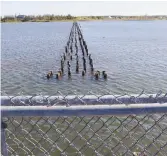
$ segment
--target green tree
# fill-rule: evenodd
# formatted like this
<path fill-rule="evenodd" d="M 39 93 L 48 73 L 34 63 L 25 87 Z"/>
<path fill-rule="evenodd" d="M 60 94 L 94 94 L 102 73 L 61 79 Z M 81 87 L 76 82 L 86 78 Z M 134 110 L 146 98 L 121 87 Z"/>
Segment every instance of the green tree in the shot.
<path fill-rule="evenodd" d="M 67 19 L 72 19 L 72 17 L 69 13 L 67 16 Z"/>

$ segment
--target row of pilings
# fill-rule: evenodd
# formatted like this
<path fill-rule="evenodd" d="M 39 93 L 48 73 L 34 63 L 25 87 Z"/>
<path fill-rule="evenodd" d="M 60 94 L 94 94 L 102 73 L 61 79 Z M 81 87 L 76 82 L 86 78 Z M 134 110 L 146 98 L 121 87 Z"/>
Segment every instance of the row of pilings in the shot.
<path fill-rule="evenodd" d="M 72 78 L 72 70 L 75 71 L 76 74 L 80 74 L 83 77 L 87 76 L 85 75 L 89 75 L 92 76 L 94 79 L 98 80 L 100 78 L 107 79 L 107 75 L 105 71 L 100 72 L 100 71 L 97 70 L 95 71 L 92 57 L 88 49 L 88 47 L 86 42 L 84 39 L 83 34 L 78 23 L 76 22 L 74 22 L 71 29 L 69 37 L 62 56 L 61 55 L 60 63 L 60 67 L 56 74 L 56 79 L 61 79 L 62 77 L 67 75 L 69 77 L 67 78 Z M 49 79 L 53 77 L 53 73 L 51 70 L 47 75 L 47 79 Z M 72 63 L 73 65 L 73 66 L 71 65 Z"/>

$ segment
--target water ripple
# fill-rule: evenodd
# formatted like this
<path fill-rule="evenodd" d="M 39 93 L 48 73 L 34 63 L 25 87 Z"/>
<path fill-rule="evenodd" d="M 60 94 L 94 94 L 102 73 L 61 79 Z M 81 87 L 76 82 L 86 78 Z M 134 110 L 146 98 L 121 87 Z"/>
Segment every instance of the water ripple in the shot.
<path fill-rule="evenodd" d="M 118 22 L 81 22 L 84 37 L 87 43 L 89 51 L 92 55 L 95 68 L 101 71 L 104 70 L 108 73 L 108 80 L 106 81 L 101 79 L 98 81 L 92 80 L 90 76 L 83 78 L 79 75 L 75 74 L 75 60 L 72 64 L 72 80 L 69 80 L 66 75 L 61 81 L 54 79 L 48 81 L 45 76 L 48 71 L 52 70 L 55 72 L 60 68 L 60 56 L 64 51 L 64 47 L 67 42 L 72 23 L 68 22 L 42 23 L 6 24 L 2 24 L 2 85 L 2 89 L 8 93 L 13 95 L 22 91 L 26 94 L 32 94 L 42 92 L 52 95 L 59 90 L 67 92 L 67 90 L 75 90 L 78 92 L 86 92 L 91 90 L 95 92 L 101 92 L 106 90 L 110 90 L 114 93 L 120 94 L 121 92 L 137 93 L 144 89 L 152 94 L 159 90 L 166 91 L 167 85 L 167 36 L 163 34 L 167 31 L 167 22 L 165 21 L 148 22 L 142 21 L 132 21 L 134 22 L 120 21 Z"/>

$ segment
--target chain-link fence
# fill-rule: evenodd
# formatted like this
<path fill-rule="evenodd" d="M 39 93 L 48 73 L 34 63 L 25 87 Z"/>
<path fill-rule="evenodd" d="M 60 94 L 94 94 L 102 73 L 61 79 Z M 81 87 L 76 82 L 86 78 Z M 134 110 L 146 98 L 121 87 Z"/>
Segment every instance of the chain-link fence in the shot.
<path fill-rule="evenodd" d="M 1 133 L 2 141 L 2 155 L 17 155 L 21 156 L 26 155 L 30 155 L 39 156 L 44 155 L 48 156 L 67 155 L 81 155 L 90 156 L 94 155 L 109 156 L 113 155 L 117 156 L 122 155 L 128 156 L 135 155 L 141 156 L 158 155 L 166 156 L 167 150 L 167 95 L 160 92 L 156 94 L 148 95 L 143 92 L 138 95 L 130 95 L 126 94 L 122 95 L 111 95 L 110 93 L 103 95 L 94 94 L 90 92 L 86 95 L 78 95 L 74 92 L 73 95 L 64 95 L 59 91 L 55 96 L 44 96 L 40 95 L 36 96 L 1 96 L 2 129 Z"/>

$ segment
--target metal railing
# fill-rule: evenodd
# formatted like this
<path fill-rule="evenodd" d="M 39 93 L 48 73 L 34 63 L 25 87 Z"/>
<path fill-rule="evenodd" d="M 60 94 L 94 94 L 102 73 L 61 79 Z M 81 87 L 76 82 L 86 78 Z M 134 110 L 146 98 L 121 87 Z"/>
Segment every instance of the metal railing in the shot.
<path fill-rule="evenodd" d="M 2 156 L 13 155 L 31 155 L 38 156 L 45 155 L 49 156 L 62 155 L 83 155 L 87 156 L 96 155 L 115 155 L 113 156 L 122 155 L 128 156 L 135 155 L 141 156 L 148 155 L 161 155 L 165 156 L 167 152 L 167 95 L 160 92 L 156 94 L 146 94 L 143 92 L 138 95 L 130 95 L 126 94 L 122 95 L 113 95 L 109 94 L 101 95 L 97 95 L 90 92 L 86 95 L 79 95 L 75 94 L 71 95 L 64 95 L 60 91 L 58 94 L 54 96 L 6 96 L 1 96 L 1 113 L 2 117 L 1 132 L 1 140 Z"/>

